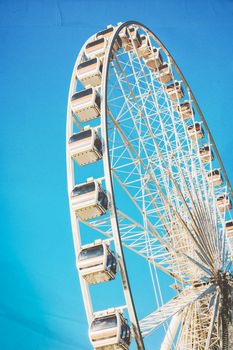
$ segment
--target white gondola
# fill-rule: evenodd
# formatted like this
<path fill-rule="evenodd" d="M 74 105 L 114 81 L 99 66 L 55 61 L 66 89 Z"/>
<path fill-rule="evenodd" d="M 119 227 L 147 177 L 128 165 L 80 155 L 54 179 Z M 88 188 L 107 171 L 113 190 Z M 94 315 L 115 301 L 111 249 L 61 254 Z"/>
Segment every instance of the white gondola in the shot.
<path fill-rule="evenodd" d="M 204 138 L 204 131 L 201 125 L 201 123 L 197 122 L 195 122 L 195 123 L 189 126 L 188 125 L 187 131 L 188 135 L 190 138 L 190 139 L 194 141 L 196 138 L 199 139 Z"/>
<path fill-rule="evenodd" d="M 114 26 L 111 26 L 111 25 L 107 27 L 108 28 L 104 30 L 97 33 L 96 38 L 98 39 L 103 38 L 108 39 L 112 37 L 114 30 Z M 122 46 L 122 42 L 120 37 L 118 35 L 114 43 L 113 48 L 115 51 L 119 50 Z"/>
<path fill-rule="evenodd" d="M 107 195 L 101 185 L 99 181 L 91 178 L 86 181 L 88 182 L 75 186 L 71 194 L 71 198 L 72 208 L 80 219 L 85 220 L 91 219 L 105 214 L 108 209 L 108 200 Z"/>
<path fill-rule="evenodd" d="M 233 237 L 233 220 L 228 220 L 230 221 L 226 221 L 225 226 L 226 232 L 229 237 Z"/>
<path fill-rule="evenodd" d="M 221 212 L 225 212 L 223 211 L 228 210 L 232 209 L 232 203 L 228 195 L 227 194 L 223 194 L 218 197 L 217 198 L 217 205 L 220 211 Z"/>
<path fill-rule="evenodd" d="M 128 51 L 133 50 L 134 46 L 137 48 L 139 47 L 141 42 L 140 37 L 140 36 L 137 29 L 133 27 L 127 28 L 125 26 L 119 34 L 119 38 L 120 37 L 122 44 L 122 48 L 123 46 L 124 50 L 128 52 Z"/>
<path fill-rule="evenodd" d="M 160 66 L 159 67 L 157 71 L 155 71 L 155 75 L 157 79 L 158 79 L 160 83 L 167 83 L 171 81 L 172 79 L 172 74 L 170 65 L 167 63 L 165 63 Z"/>
<path fill-rule="evenodd" d="M 88 121 L 96 118 L 100 116 L 100 97 L 97 91 L 92 87 L 87 89 L 86 89 L 76 93 L 72 96 L 71 101 L 71 107 L 73 112 L 79 119 L 82 122 Z"/>
<path fill-rule="evenodd" d="M 107 47 L 108 42 L 107 39 L 102 37 L 102 38 L 95 40 L 87 44 L 85 49 L 85 53 L 89 60 L 97 57 L 102 58 L 103 58 L 104 55 Z"/>
<path fill-rule="evenodd" d="M 211 171 L 209 171 L 207 176 L 209 184 L 210 183 L 214 185 L 212 186 L 218 186 L 222 184 L 223 182 L 222 176 L 220 170 L 221 169 L 215 169 Z"/>
<path fill-rule="evenodd" d="M 87 126 L 83 131 L 74 134 L 70 137 L 69 142 L 69 149 L 71 157 L 81 166 L 98 161 L 98 160 L 102 159 L 102 143 L 100 139 L 96 130 Z"/>
<path fill-rule="evenodd" d="M 194 111 L 192 107 L 192 103 L 189 101 L 187 100 L 179 104 L 174 105 L 175 110 L 176 110 L 182 119 L 185 120 L 192 118 L 193 114 L 194 116 Z"/>
<path fill-rule="evenodd" d="M 138 54 L 140 58 L 147 58 L 150 54 L 151 56 L 151 48 L 148 36 L 144 35 L 141 35 L 140 38 L 140 43 L 141 43 L 139 47 L 138 48 Z"/>
<path fill-rule="evenodd" d="M 209 145 L 205 145 L 199 148 L 199 150 L 200 158 L 203 163 L 207 163 L 213 160 L 214 159 L 214 155 Z"/>
<path fill-rule="evenodd" d="M 161 67 L 163 63 L 163 59 L 160 52 L 160 49 L 154 48 L 153 48 L 149 55 L 144 59 L 145 63 L 150 70 L 157 70 Z"/>
<path fill-rule="evenodd" d="M 181 81 L 175 81 L 175 82 L 166 86 L 165 85 L 165 90 L 167 93 L 169 97 L 172 101 L 175 101 L 180 99 L 184 97 L 184 92 L 181 83 Z"/>
<path fill-rule="evenodd" d="M 114 254 L 109 247 L 109 245 L 101 241 L 97 241 L 93 243 L 83 246 L 79 254 L 78 259 L 78 268 L 81 275 L 89 284 L 96 284 L 105 282 L 114 279 L 117 272 L 117 260 Z"/>
<path fill-rule="evenodd" d="M 126 319 L 124 317 L 120 311 L 116 310 L 107 310 L 102 313 L 95 316 L 90 326 L 89 333 L 90 340 L 94 349 L 97 350 L 126 350 L 129 348 L 131 341 L 131 331 Z"/>
<path fill-rule="evenodd" d="M 85 88 L 89 85 L 95 87 L 95 86 L 99 86 L 101 84 L 102 72 L 102 64 L 99 58 L 94 58 L 92 59 L 84 62 L 78 65 L 77 70 L 77 79 L 83 84 Z"/>

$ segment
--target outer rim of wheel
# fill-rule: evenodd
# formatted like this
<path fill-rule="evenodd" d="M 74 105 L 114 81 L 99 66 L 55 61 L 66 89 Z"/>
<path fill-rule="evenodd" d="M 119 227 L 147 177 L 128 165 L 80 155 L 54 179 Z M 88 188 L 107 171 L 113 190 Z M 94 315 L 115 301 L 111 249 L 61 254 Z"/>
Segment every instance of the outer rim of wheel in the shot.
<path fill-rule="evenodd" d="M 204 117 L 190 87 L 181 71 L 170 53 L 167 49 L 154 33 L 146 26 L 136 21 L 128 21 L 117 26 L 108 44 L 104 59 L 103 71 L 101 87 L 101 96 L 102 100 L 101 105 L 101 133 L 104 144 L 103 162 L 104 166 L 104 174 L 107 192 L 110 195 L 111 203 L 110 211 L 111 215 L 111 221 L 114 221 L 115 230 L 113 230 L 113 234 L 115 245 L 121 250 L 123 273 L 123 279 L 126 283 L 128 288 L 131 305 L 131 322 L 134 323 L 134 331 L 138 349 L 144 349 L 143 341 L 139 327 L 129 282 L 127 272 L 118 224 L 118 221 L 115 202 L 113 183 L 111 173 L 110 160 L 108 138 L 107 115 L 107 102 L 108 80 L 108 76 L 110 60 L 110 56 L 112 51 L 115 40 L 122 29 L 131 25 L 135 25 L 146 31 L 161 47 L 170 59 L 181 78 L 190 95 L 195 106 L 208 134 L 216 156 L 220 165 L 230 193 L 233 198 L 233 193 L 231 185 L 221 158 L 218 151 L 215 143 Z M 91 40 L 93 36 L 85 42 L 79 54 L 75 64 L 71 82 L 69 97 L 70 99 L 73 83 L 74 85 L 75 70 L 82 56 L 85 45 Z M 73 180 L 73 171 L 68 153 L 67 154 L 67 169 L 68 183 L 69 185 Z M 67 142 L 68 140 L 70 127 L 69 124 L 73 122 L 69 120 L 70 116 L 70 108 L 68 102 L 67 121 Z M 75 249 L 77 253 L 77 245 L 79 245 L 78 238 L 75 234 L 75 231 L 72 225 L 73 234 L 75 245 Z M 70 211 L 72 217 L 72 210 L 70 204 Z M 70 194 L 70 186 L 68 185 L 69 191 Z M 72 222 L 75 219 L 71 219 Z"/>

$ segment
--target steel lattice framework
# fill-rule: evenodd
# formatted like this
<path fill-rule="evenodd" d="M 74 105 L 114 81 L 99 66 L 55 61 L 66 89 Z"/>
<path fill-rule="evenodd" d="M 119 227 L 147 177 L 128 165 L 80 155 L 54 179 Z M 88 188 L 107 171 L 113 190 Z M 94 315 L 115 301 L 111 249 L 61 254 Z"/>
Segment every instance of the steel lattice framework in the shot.
<path fill-rule="evenodd" d="M 169 52 L 157 37 L 145 26 L 137 22 L 130 21 L 114 27 L 105 41 L 106 46 L 100 60 L 102 65 L 101 82 L 95 89 L 100 96 L 100 117 L 89 122 L 101 139 L 103 150 L 101 160 L 91 166 L 79 167 L 71 156 L 69 141 L 73 134 L 85 130 L 86 123 L 80 120 L 72 107 L 72 96 L 84 88 L 77 77 L 77 67 L 89 60 L 86 49 L 89 44 L 100 38 L 96 34 L 89 38 L 79 53 L 72 76 L 68 101 L 67 124 L 67 161 L 68 189 L 72 228 L 77 264 L 82 246 L 82 236 L 87 227 L 105 236 L 117 256 L 125 302 L 125 306 L 120 310 L 128 316 L 136 349 L 145 349 L 144 339 L 163 324 L 166 330 L 161 349 L 197 350 L 218 349 L 232 349 L 231 334 L 233 330 L 231 314 L 233 282 L 231 272 L 231 258 L 233 246 L 233 233 L 225 226 L 232 221 L 231 207 L 232 189 L 224 167 L 209 129 L 195 98 L 186 80 Z M 157 309 L 139 321 L 133 299 L 124 256 L 124 248 L 127 248 L 148 262 L 156 294 L 160 294 L 160 304 Z M 71 194 L 75 185 L 79 184 L 83 171 L 89 167 L 95 179 L 97 174 L 108 196 L 108 209 L 105 215 L 86 220 L 79 217 L 73 207 Z M 162 303 L 163 286 L 156 277 L 158 269 L 173 279 L 176 296 L 166 303 Z M 80 281 L 89 327 L 96 313 L 93 309 L 91 295 L 87 281 L 81 276 Z M 166 64 L 170 75 L 167 81 L 161 78 L 162 65 Z M 189 107 L 189 116 L 182 114 L 182 109 L 185 104 Z M 148 62 L 151 49 L 154 53 L 151 67 Z M 209 156 L 203 160 L 202 150 L 209 150 Z M 129 47 L 122 45 L 126 39 Z M 181 90 L 175 88 L 180 82 Z M 218 174 L 220 179 L 214 181 Z M 123 41 L 118 45 L 120 37 Z"/>

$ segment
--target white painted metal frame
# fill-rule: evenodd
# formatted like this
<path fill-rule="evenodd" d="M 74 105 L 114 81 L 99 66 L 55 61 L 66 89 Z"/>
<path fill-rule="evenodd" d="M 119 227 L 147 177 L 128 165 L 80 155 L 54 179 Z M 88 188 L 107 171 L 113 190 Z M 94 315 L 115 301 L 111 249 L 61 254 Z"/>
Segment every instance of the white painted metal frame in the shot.
<path fill-rule="evenodd" d="M 232 197 L 233 192 L 223 164 L 206 122 L 187 82 L 171 55 L 157 37 L 146 27 L 135 21 L 117 25 L 108 43 L 104 58 L 101 88 L 101 122 L 100 126 L 103 150 L 104 181 L 110 204 L 108 214 L 103 217 L 83 223 L 113 239 L 115 250 L 117 254 L 125 300 L 134 336 L 138 349 L 144 349 L 143 337 L 156 329 L 159 325 L 164 324 L 173 316 L 161 349 L 172 349 L 175 342 L 177 350 L 208 349 L 221 342 L 221 327 L 219 319 L 220 302 L 217 272 L 226 268 L 233 248 L 233 238 L 227 237 L 225 229 L 225 221 L 231 219 L 231 211 L 220 212 L 216 205 L 216 196 L 225 193 Z M 115 40 L 120 32 L 131 26 L 143 32 L 152 47 L 156 45 L 171 68 L 172 82 L 176 80 L 181 81 L 185 90 L 185 99 L 191 103 L 195 112 L 190 119 L 180 118 L 166 91 L 165 84 L 161 84 L 157 78 L 157 73 L 147 68 L 146 63 L 139 55 L 134 40 L 132 40 L 132 50 L 126 52 L 113 50 Z M 158 309 L 138 323 L 126 267 L 122 244 L 148 261 L 150 268 Z M 206 173 L 213 170 L 211 159 L 203 165 L 198 149 L 202 144 L 196 134 L 193 142 L 188 138 L 187 127 L 197 121 L 202 123 L 206 137 L 205 142 L 213 150 L 224 180 L 222 186 L 214 186 L 208 183 Z M 72 113 L 70 103 L 71 98 L 76 88 L 76 68 L 84 58 L 84 50 L 88 42 L 95 40 L 95 34 L 84 44 L 75 64 L 70 87 L 67 117 L 67 145 L 75 124 L 82 131 L 82 125 Z M 164 305 L 156 267 L 179 282 L 178 296 Z M 141 220 L 137 220 L 121 210 L 117 210 L 114 192 L 118 185 L 132 203 Z M 89 326 L 93 317 L 92 303 L 87 282 L 80 278 L 81 288 Z M 70 204 L 71 221 L 75 250 L 77 260 L 81 245 L 79 222 Z M 67 169 L 69 198 L 75 184 L 74 167 L 73 161 L 67 146 Z M 208 305 L 214 300 L 208 315 Z M 180 106 L 178 92 L 176 104 Z"/>

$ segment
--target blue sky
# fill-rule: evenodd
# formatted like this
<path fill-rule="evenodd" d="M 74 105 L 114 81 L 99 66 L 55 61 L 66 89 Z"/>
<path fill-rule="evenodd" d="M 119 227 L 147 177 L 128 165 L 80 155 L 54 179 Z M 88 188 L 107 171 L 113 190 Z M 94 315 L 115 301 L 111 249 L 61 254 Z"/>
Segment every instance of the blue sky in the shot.
<path fill-rule="evenodd" d="M 219 150 L 232 183 L 233 181 L 233 143 L 232 138 L 233 120 L 232 115 L 233 97 L 233 0 L 186 1 L 182 0 L 150 1 L 52 1 L 4 1 L 0 0 L 0 70 L 1 92 L 0 96 L 1 116 L 1 167 L 0 178 L 1 204 L 0 267 L 1 271 L 0 312 L 0 344 L 4 350 L 86 350 L 91 349 L 88 339 L 86 322 L 75 265 L 68 206 L 66 183 L 65 143 L 66 106 L 70 79 L 75 59 L 83 43 L 91 34 L 102 29 L 108 24 L 134 19 L 146 24 L 164 43 L 173 55 L 188 81 L 201 107 Z M 159 344 L 154 337 L 148 346 L 159 350 Z M 132 280 L 133 288 L 138 289 L 139 277 Z M 136 300 L 147 309 L 147 300 Z M 133 256 L 129 255 L 129 264 L 133 270 Z"/>

